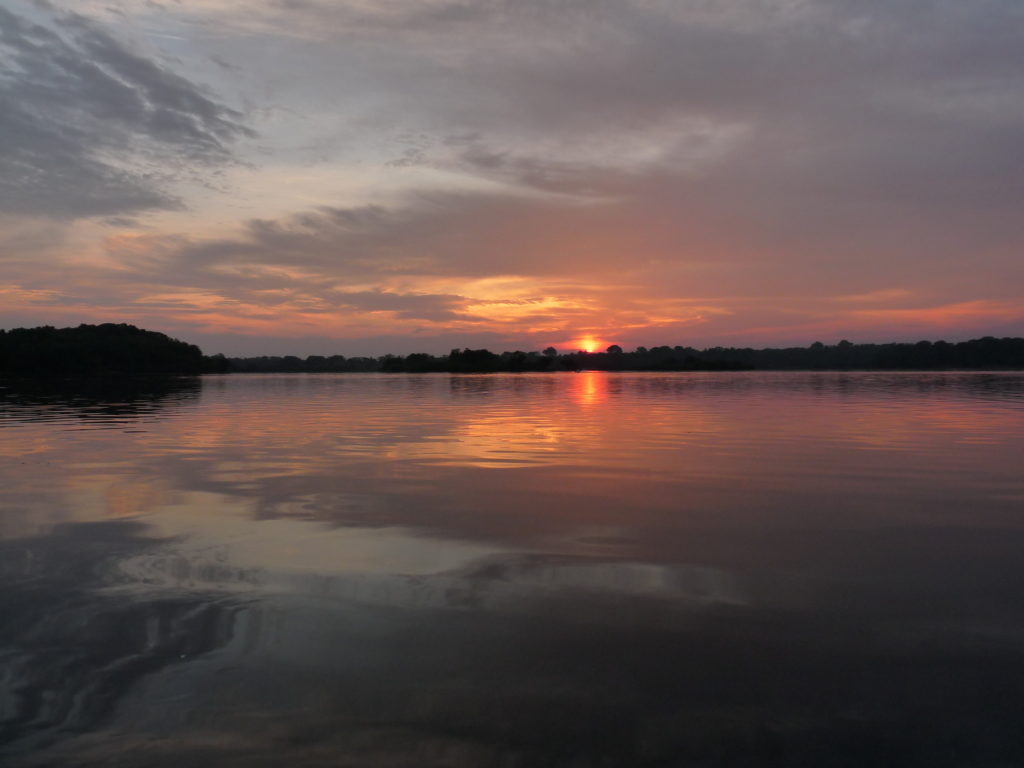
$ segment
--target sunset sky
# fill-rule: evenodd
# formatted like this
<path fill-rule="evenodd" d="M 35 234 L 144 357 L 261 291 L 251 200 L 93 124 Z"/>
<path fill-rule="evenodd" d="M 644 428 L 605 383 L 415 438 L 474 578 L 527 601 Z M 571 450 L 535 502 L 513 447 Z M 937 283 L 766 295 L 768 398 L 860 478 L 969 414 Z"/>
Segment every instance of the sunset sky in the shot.
<path fill-rule="evenodd" d="M 381 354 L 485 346 L 495 350 L 606 345 L 754 346 L 1024 335 L 1024 4 L 1017 0 L 289 0 L 5 0 L 0 7 L 0 327 L 126 321 L 229 354 Z"/>

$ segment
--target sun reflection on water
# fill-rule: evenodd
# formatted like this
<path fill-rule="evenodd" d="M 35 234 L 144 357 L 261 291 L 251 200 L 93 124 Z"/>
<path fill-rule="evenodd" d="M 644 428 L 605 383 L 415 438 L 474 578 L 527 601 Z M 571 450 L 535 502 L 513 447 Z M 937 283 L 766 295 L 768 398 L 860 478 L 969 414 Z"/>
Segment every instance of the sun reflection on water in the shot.
<path fill-rule="evenodd" d="M 585 406 L 597 406 L 606 400 L 608 395 L 608 374 L 594 371 L 583 371 L 573 376 L 573 380 L 570 390 L 571 395 L 578 404 Z"/>

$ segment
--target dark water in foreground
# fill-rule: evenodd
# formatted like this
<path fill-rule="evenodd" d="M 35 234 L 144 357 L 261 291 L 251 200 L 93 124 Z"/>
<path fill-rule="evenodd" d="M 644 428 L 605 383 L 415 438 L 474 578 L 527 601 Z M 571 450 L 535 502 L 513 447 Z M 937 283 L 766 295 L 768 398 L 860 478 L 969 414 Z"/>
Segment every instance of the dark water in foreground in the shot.
<path fill-rule="evenodd" d="M 515 376 L 240 376 L 148 385 L 124 392 L 0 391 L 0 764 L 7 766 L 1024 766 L 1024 374 L 599 374 Z"/>

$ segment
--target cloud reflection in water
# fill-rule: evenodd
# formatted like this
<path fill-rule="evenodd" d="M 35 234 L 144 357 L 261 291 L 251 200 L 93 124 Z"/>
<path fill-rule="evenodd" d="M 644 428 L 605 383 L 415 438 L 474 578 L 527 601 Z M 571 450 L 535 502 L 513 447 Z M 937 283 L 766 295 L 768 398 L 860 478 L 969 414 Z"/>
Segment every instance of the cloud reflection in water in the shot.
<path fill-rule="evenodd" d="M 877 764 L 948 766 L 1024 758 L 1019 736 L 1024 620 L 1017 593 L 1024 534 L 1019 524 L 1022 377 L 970 375 L 567 375 L 561 376 L 209 377 L 183 397 L 171 392 L 137 408 L 121 397 L 117 423 L 84 419 L 80 402 L 6 403 L 0 451 L 20 459 L 1 468 L 0 720 L 5 761 L 13 765 L 337 765 L 482 765 Z"/>

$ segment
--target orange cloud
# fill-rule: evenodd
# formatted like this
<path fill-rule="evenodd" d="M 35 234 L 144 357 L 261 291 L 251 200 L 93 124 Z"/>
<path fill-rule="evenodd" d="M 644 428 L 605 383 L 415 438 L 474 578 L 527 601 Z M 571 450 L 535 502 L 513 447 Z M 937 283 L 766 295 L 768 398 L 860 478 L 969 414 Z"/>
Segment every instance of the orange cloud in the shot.
<path fill-rule="evenodd" d="M 977 323 L 994 320 L 1008 322 L 1024 319 L 1024 305 L 1018 302 L 987 300 L 974 300 L 921 308 L 871 309 L 854 310 L 851 314 L 855 317 L 881 324 L 911 324 L 940 328 L 965 327 Z"/>

